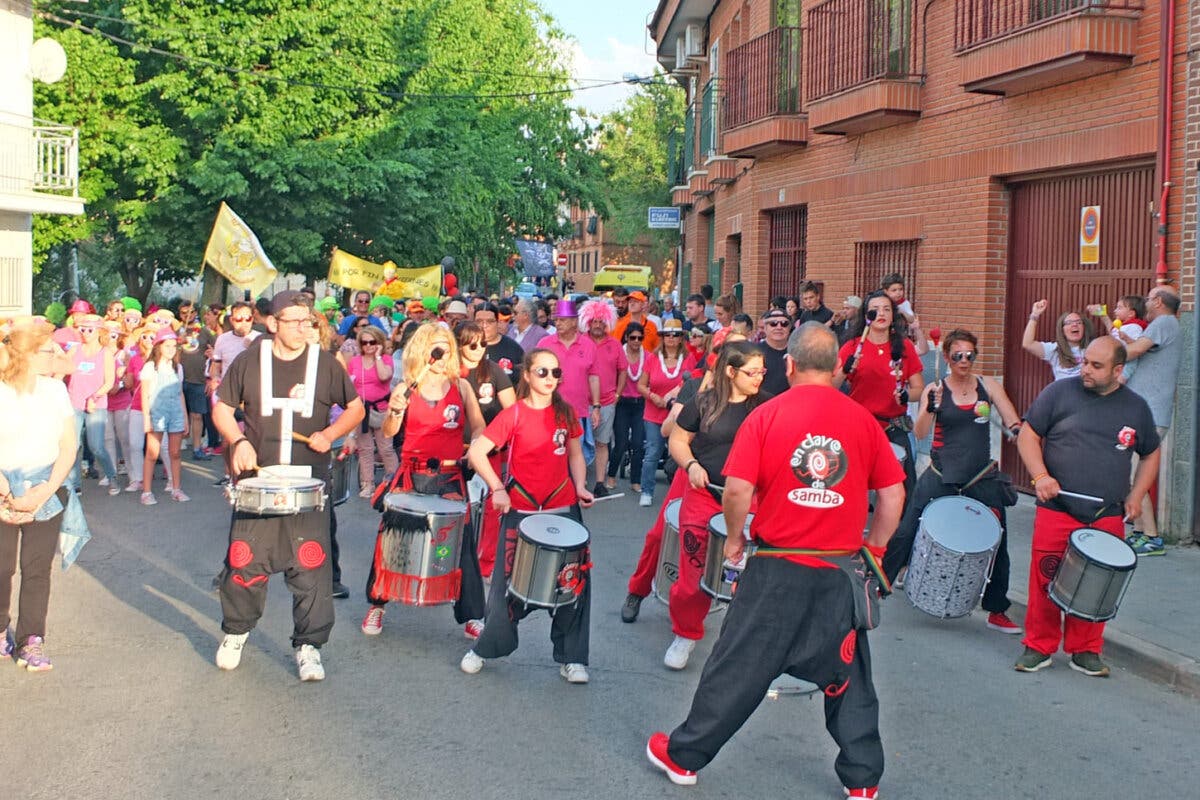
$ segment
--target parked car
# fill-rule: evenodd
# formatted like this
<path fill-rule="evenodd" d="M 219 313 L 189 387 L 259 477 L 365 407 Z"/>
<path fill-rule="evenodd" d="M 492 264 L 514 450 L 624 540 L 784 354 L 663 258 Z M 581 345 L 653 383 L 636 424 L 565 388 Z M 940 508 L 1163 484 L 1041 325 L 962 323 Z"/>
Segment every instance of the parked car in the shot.
<path fill-rule="evenodd" d="M 538 288 L 534 283 L 526 281 L 519 284 L 514 291 L 514 296 L 523 299 L 536 299 L 540 297 L 540 292 Z"/>

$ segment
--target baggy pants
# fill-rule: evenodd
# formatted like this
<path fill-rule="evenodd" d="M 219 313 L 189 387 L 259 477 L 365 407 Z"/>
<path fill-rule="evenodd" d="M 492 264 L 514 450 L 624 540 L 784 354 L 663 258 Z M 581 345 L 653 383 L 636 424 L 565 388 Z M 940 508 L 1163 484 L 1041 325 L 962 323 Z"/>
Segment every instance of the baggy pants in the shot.
<path fill-rule="evenodd" d="M 666 507 L 672 500 L 682 497 L 688 484 L 686 472 L 676 471 L 653 525 L 647 532 L 637 566 L 628 583 L 628 593 L 643 598 L 650 594 L 659 559 L 664 528 Z"/>
<path fill-rule="evenodd" d="M 853 601 L 849 579 L 841 570 L 808 567 L 775 557 L 750 557 L 728 611 L 719 638 L 703 670 L 686 720 L 672 732 L 667 753 L 683 769 L 697 771 L 707 765 L 756 709 L 775 678 L 784 673 L 816 684 L 824 693 L 826 728 L 840 749 L 834 767 L 845 787 L 855 788 L 877 786 L 884 768 L 884 756 L 878 728 L 878 702 L 871 678 L 870 658 L 866 631 L 852 628 Z"/>
<path fill-rule="evenodd" d="M 264 611 L 269 575 L 282 572 L 293 597 L 293 648 L 308 644 L 318 647 L 327 642 L 334 623 L 329 533 L 329 512 L 324 509 L 285 516 L 260 516 L 234 510 L 225 567 L 221 577 L 220 593 L 223 615 L 222 630 L 228 634 L 244 634 L 253 629 Z"/>
<path fill-rule="evenodd" d="M 704 637 L 705 630 L 704 621 L 712 606 L 712 597 L 703 591 L 700 584 L 706 568 L 708 541 L 708 523 L 712 516 L 722 512 L 721 506 L 707 489 L 699 490 L 689 485 L 684 492 L 680 513 L 678 577 L 669 592 L 669 613 L 674 635 L 697 641 Z"/>

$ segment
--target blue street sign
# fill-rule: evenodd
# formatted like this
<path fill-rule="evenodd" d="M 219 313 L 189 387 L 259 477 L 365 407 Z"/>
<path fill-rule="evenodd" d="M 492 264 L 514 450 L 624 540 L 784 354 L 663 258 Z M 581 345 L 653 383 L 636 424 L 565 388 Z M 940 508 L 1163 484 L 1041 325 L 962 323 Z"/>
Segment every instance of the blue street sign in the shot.
<path fill-rule="evenodd" d="M 648 210 L 648 227 L 652 229 L 678 229 L 680 226 L 680 209 L 676 207 L 650 207 Z"/>

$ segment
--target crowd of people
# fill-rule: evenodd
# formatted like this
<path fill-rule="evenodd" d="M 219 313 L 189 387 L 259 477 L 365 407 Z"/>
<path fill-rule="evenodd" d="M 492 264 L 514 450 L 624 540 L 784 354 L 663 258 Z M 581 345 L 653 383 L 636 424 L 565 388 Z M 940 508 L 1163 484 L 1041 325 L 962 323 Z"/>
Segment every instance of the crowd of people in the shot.
<path fill-rule="evenodd" d="M 619 614 L 632 624 L 652 585 L 665 535 L 679 536 L 679 571 L 667 594 L 673 635 L 662 661 L 672 671 L 686 668 L 713 599 L 701 587 L 712 557 L 746 567 L 684 724 L 649 739 L 647 756 L 676 783 L 689 784 L 755 709 L 773 679 L 785 673 L 816 683 L 825 693 L 828 728 L 841 749 L 836 768 L 851 797 L 874 797 L 883 765 L 866 634 L 875 619 L 858 595 L 902 586 L 923 509 L 936 498 L 963 494 L 992 509 L 1003 532 L 982 602 L 990 629 L 1025 637 L 1017 671 L 1042 670 L 1064 641 L 1071 668 L 1094 677 L 1109 674 L 1100 656 L 1102 625 L 1065 614 L 1044 595 L 1072 530 L 1086 526 L 1125 538 L 1139 556 L 1163 553 L 1151 502 L 1162 437 L 1169 426 L 1181 345 L 1176 291 L 1166 286 L 1107 305 L 1058 312 L 1052 341 L 1037 340 L 1048 302 L 1033 304 L 1021 344 L 1050 368 L 1051 383 L 1028 409 L 1017 409 L 998 380 L 975 371 L 985 341 L 965 328 L 930 341 L 897 274 L 864 297 L 848 296 L 836 312 L 825 306 L 818 284 L 805 283 L 796 297 L 778 297 L 755 319 L 731 293 L 712 299 L 710 287 L 676 302 L 618 288 L 607 297 L 533 300 L 464 295 L 435 302 L 353 292 L 349 308 L 308 289 L 200 309 L 191 300 L 149 310 L 128 296 L 97 310 L 80 300 L 57 328 L 43 316 L 7 322 L 0 345 L 0 409 L 27 421 L 21 431 L 0 431 L 0 622 L 6 628 L 2 652 L 33 672 L 52 668 L 44 649 L 51 562 L 60 536 L 78 525 L 79 484 L 90 475 L 113 496 L 124 490 L 153 506 L 158 462 L 163 464 L 166 498 L 185 503 L 179 461 L 222 458 L 236 497 L 262 475 L 316 480 L 325 498 L 336 459 L 358 453 L 360 496 L 382 515 L 367 582 L 363 634 L 381 634 L 388 604 L 450 604 L 471 645 L 459 665 L 469 675 L 516 649 L 518 621 L 539 607 L 552 609 L 553 657 L 569 683 L 589 682 L 590 555 L 586 545 L 557 578 L 575 592 L 571 602 L 538 606 L 509 590 L 528 515 L 549 512 L 579 523 L 582 509 L 617 492 L 622 479 L 640 507 L 654 507 L 663 471 L 663 493 Z M 232 516 L 226 560 L 216 581 L 224 615 L 216 665 L 235 670 L 264 606 L 269 575 L 282 571 L 295 598 L 293 643 L 300 680 L 324 679 L 320 650 L 334 624 L 334 598 L 343 597 L 334 503 L 301 504 L 290 514 L 264 513 L 239 502 Z M 992 457 L 992 426 L 1015 439 L 1037 497 L 1029 609 L 1023 628 L 1009 616 L 1006 507 L 1016 503 L 1011 484 Z M 463 521 L 461 540 L 436 548 L 445 570 L 414 575 L 396 554 L 407 526 L 472 502 L 472 483 L 481 485 L 480 512 Z M 20 616 L 12 636 L 7 611 L 20 552 Z M 946 372 L 931 374 L 922 358 L 933 348 Z M 928 466 L 918 465 L 919 440 L 931 441 Z M 854 574 L 871 588 L 856 594 Z"/>

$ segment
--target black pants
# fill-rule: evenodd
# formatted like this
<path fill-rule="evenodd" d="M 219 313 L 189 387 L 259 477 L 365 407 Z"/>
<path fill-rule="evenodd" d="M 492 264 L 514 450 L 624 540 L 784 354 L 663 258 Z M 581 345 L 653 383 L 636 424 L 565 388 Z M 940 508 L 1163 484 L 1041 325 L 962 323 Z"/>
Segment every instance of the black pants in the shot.
<path fill-rule="evenodd" d="M 231 526 L 230 542 L 220 588 L 223 615 L 222 630 L 228 634 L 244 634 L 254 628 L 264 609 L 269 575 L 282 572 L 293 596 L 293 647 L 308 644 L 319 647 L 327 641 L 334 623 L 328 522 L 329 516 L 325 510 L 282 516 L 259 516 L 234 510 Z"/>
<path fill-rule="evenodd" d="M 911 442 L 909 436 L 909 432 L 899 427 L 890 425 L 885 427 L 885 434 L 889 441 L 902 447 L 905 453 L 905 458 L 902 465 L 905 476 L 904 484 L 905 494 L 904 510 L 907 511 L 911 505 L 916 481 L 914 452 L 911 448 Z"/>
<path fill-rule="evenodd" d="M 641 466 L 644 456 L 644 425 L 643 420 L 644 398 L 628 398 L 622 397 L 617 400 L 614 416 L 614 441 L 607 471 L 608 478 L 616 478 L 624 454 L 628 448 L 631 481 L 636 482 L 640 479 Z"/>
<path fill-rule="evenodd" d="M 30 636 L 45 637 L 52 568 L 57 547 L 62 517 L 60 513 L 48 520 L 17 526 L 0 523 L 0 632 L 6 631 L 9 624 L 13 577 L 18 563 L 18 550 L 21 574 L 19 605 L 19 617 L 15 633 L 18 646 L 23 645 Z"/>
<path fill-rule="evenodd" d="M 876 787 L 883 772 L 884 755 L 878 729 L 878 702 L 871 678 L 870 658 L 866 631 L 852 629 L 853 600 L 849 580 L 841 570 L 806 567 L 778 557 L 751 557 L 722 625 L 720 636 L 702 672 L 687 719 L 671 735 L 667 754 L 681 767 L 695 772 L 707 765 L 760 704 L 772 681 L 783 673 L 817 684 L 825 693 L 826 728 L 840 749 L 834 767 L 845 788 Z"/>
<path fill-rule="evenodd" d="M 340 549 L 337 537 L 338 522 L 335 508 L 331 494 L 332 480 L 328 480 L 326 484 L 326 501 L 330 517 L 329 522 L 330 540 L 331 578 L 333 583 L 340 583 L 342 575 L 340 564 Z"/>
<path fill-rule="evenodd" d="M 912 500 L 908 505 L 894 535 L 888 544 L 883 563 L 883 568 L 890 581 L 894 581 L 901 568 L 909 563 L 922 514 L 928 503 L 937 498 L 958 495 L 958 485 L 944 483 L 941 477 L 930 467 L 923 472 L 914 490 Z M 1010 576 L 1010 560 L 1007 545 L 1006 511 L 1000 494 L 1002 490 L 995 480 L 982 480 L 963 491 L 962 495 L 979 501 L 990 507 L 997 516 L 1001 527 L 1001 536 L 992 571 L 981 601 L 982 608 L 991 613 L 1006 613 L 1011 604 L 1007 596 Z"/>
<path fill-rule="evenodd" d="M 518 622 L 532 612 L 540 609 L 509 596 L 507 577 L 511 574 L 517 530 L 522 514 L 512 511 L 501 519 L 502 536 L 498 537 L 496 563 L 504 565 L 505 580 L 493 580 L 488 598 L 485 628 L 472 650 L 482 658 L 496 658 L 511 654 L 518 648 Z M 575 603 L 552 610 L 551 635 L 554 662 L 562 664 L 575 663 L 588 664 L 590 637 L 590 574 L 586 569 L 582 574 L 582 589 Z M 570 518 L 580 521 L 580 515 L 576 506 Z"/>

